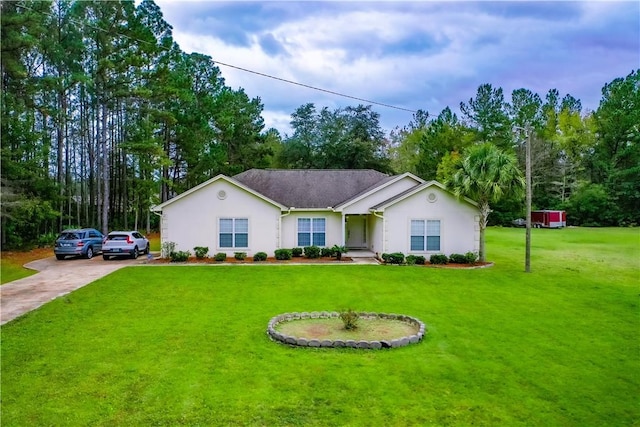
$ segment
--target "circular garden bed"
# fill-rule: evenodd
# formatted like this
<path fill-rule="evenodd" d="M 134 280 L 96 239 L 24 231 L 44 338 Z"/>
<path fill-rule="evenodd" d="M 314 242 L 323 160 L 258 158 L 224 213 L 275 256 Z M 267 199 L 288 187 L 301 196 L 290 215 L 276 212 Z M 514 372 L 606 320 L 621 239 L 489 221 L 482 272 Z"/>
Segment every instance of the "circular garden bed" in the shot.
<path fill-rule="evenodd" d="M 270 338 L 277 342 L 294 346 L 309 347 L 374 349 L 402 347 L 411 344 L 420 342 L 426 333 L 426 329 L 424 323 L 414 317 L 398 314 L 372 313 L 362 312 L 358 313 L 358 328 L 353 330 L 346 330 L 338 312 L 299 312 L 281 314 L 270 319 L 267 331 Z"/>

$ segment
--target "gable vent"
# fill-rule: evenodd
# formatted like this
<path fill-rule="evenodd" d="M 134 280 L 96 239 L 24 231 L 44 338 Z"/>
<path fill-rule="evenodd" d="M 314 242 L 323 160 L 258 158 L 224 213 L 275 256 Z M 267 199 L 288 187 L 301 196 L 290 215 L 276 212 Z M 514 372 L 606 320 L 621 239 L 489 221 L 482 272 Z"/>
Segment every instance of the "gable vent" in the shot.
<path fill-rule="evenodd" d="M 437 194 L 432 192 L 427 195 L 427 200 L 431 203 L 437 201 Z"/>
<path fill-rule="evenodd" d="M 217 194 L 218 199 L 222 200 L 226 199 L 227 195 L 227 194 L 224 190 L 220 190 Z"/>

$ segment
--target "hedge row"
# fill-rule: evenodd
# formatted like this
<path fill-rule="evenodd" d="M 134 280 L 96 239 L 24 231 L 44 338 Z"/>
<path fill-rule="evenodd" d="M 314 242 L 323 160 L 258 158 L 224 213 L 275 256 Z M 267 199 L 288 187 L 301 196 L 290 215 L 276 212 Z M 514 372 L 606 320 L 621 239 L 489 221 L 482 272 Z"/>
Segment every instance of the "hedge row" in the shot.
<path fill-rule="evenodd" d="M 460 264 L 473 264 L 478 260 L 478 255 L 473 252 L 468 252 L 465 254 L 452 254 L 449 256 L 442 254 L 434 254 L 430 256 L 429 261 L 431 264 L 440 265 L 451 263 Z M 410 255 L 406 256 L 400 252 L 396 252 L 394 253 L 383 253 L 381 257 L 385 264 L 393 264 L 400 265 L 404 264 L 411 265 L 422 265 L 426 263 L 426 257 L 419 255 Z"/>
<path fill-rule="evenodd" d="M 299 257 L 304 256 L 311 259 L 323 257 L 336 257 L 340 260 L 342 254 L 346 252 L 345 246 L 334 245 L 333 247 L 327 247 L 309 246 L 302 248 L 298 247 L 291 249 L 276 249 L 274 255 L 277 260 L 290 260 L 294 257 Z M 168 253 L 171 262 L 183 262 L 187 261 L 191 254 L 189 251 L 175 251 L 175 243 L 168 242 L 163 245 L 163 253 Z M 201 259 L 208 258 L 209 247 L 195 246 L 194 251 L 196 258 Z M 253 257 L 253 261 L 265 261 L 268 256 L 266 252 L 256 252 Z M 212 257 L 216 261 L 225 261 L 227 257 L 226 252 L 219 252 Z M 234 252 L 235 259 L 240 260 L 246 259 L 247 252 Z"/>

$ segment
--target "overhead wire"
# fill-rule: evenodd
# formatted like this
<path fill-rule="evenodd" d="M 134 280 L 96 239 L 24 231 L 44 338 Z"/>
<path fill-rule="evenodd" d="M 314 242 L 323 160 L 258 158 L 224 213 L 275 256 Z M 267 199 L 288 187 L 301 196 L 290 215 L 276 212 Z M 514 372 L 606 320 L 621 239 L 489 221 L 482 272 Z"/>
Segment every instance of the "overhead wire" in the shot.
<path fill-rule="evenodd" d="M 214 64 L 224 66 L 278 81 L 337 96 L 364 102 L 370 104 L 398 110 L 413 113 L 418 111 L 410 109 L 380 102 L 342 93 L 295 81 L 279 77 L 231 64 L 222 62 L 210 57 L 209 57 Z M 149 44 L 158 47 L 168 53 L 169 49 L 154 43 L 136 38 L 126 34 L 120 33 L 116 31 L 115 33 L 120 36 L 136 42 Z M 16 6 L 26 10 L 45 15 L 50 17 L 55 18 L 54 14 L 36 10 L 22 4 L 17 3 Z M 69 21 L 79 25 L 84 25 L 99 31 L 107 32 L 105 29 L 83 22 L 78 21 L 69 17 Z"/>

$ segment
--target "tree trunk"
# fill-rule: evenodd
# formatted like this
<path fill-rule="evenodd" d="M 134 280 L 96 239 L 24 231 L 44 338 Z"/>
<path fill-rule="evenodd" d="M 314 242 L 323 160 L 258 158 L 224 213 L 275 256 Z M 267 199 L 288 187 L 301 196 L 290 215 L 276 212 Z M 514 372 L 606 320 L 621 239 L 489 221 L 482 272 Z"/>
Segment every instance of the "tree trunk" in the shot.
<path fill-rule="evenodd" d="M 485 243 L 485 231 L 487 226 L 488 220 L 488 216 L 491 211 L 489 204 L 486 202 L 480 202 L 479 205 L 480 212 L 479 225 L 479 262 L 486 262 Z"/>
<path fill-rule="evenodd" d="M 102 162 L 103 189 L 101 225 L 101 230 L 103 234 L 107 234 L 109 226 L 109 212 L 110 190 L 110 185 L 109 181 L 110 177 L 109 158 L 109 154 L 107 140 L 107 110 L 106 101 L 103 101 L 102 110 L 101 140 Z"/>

